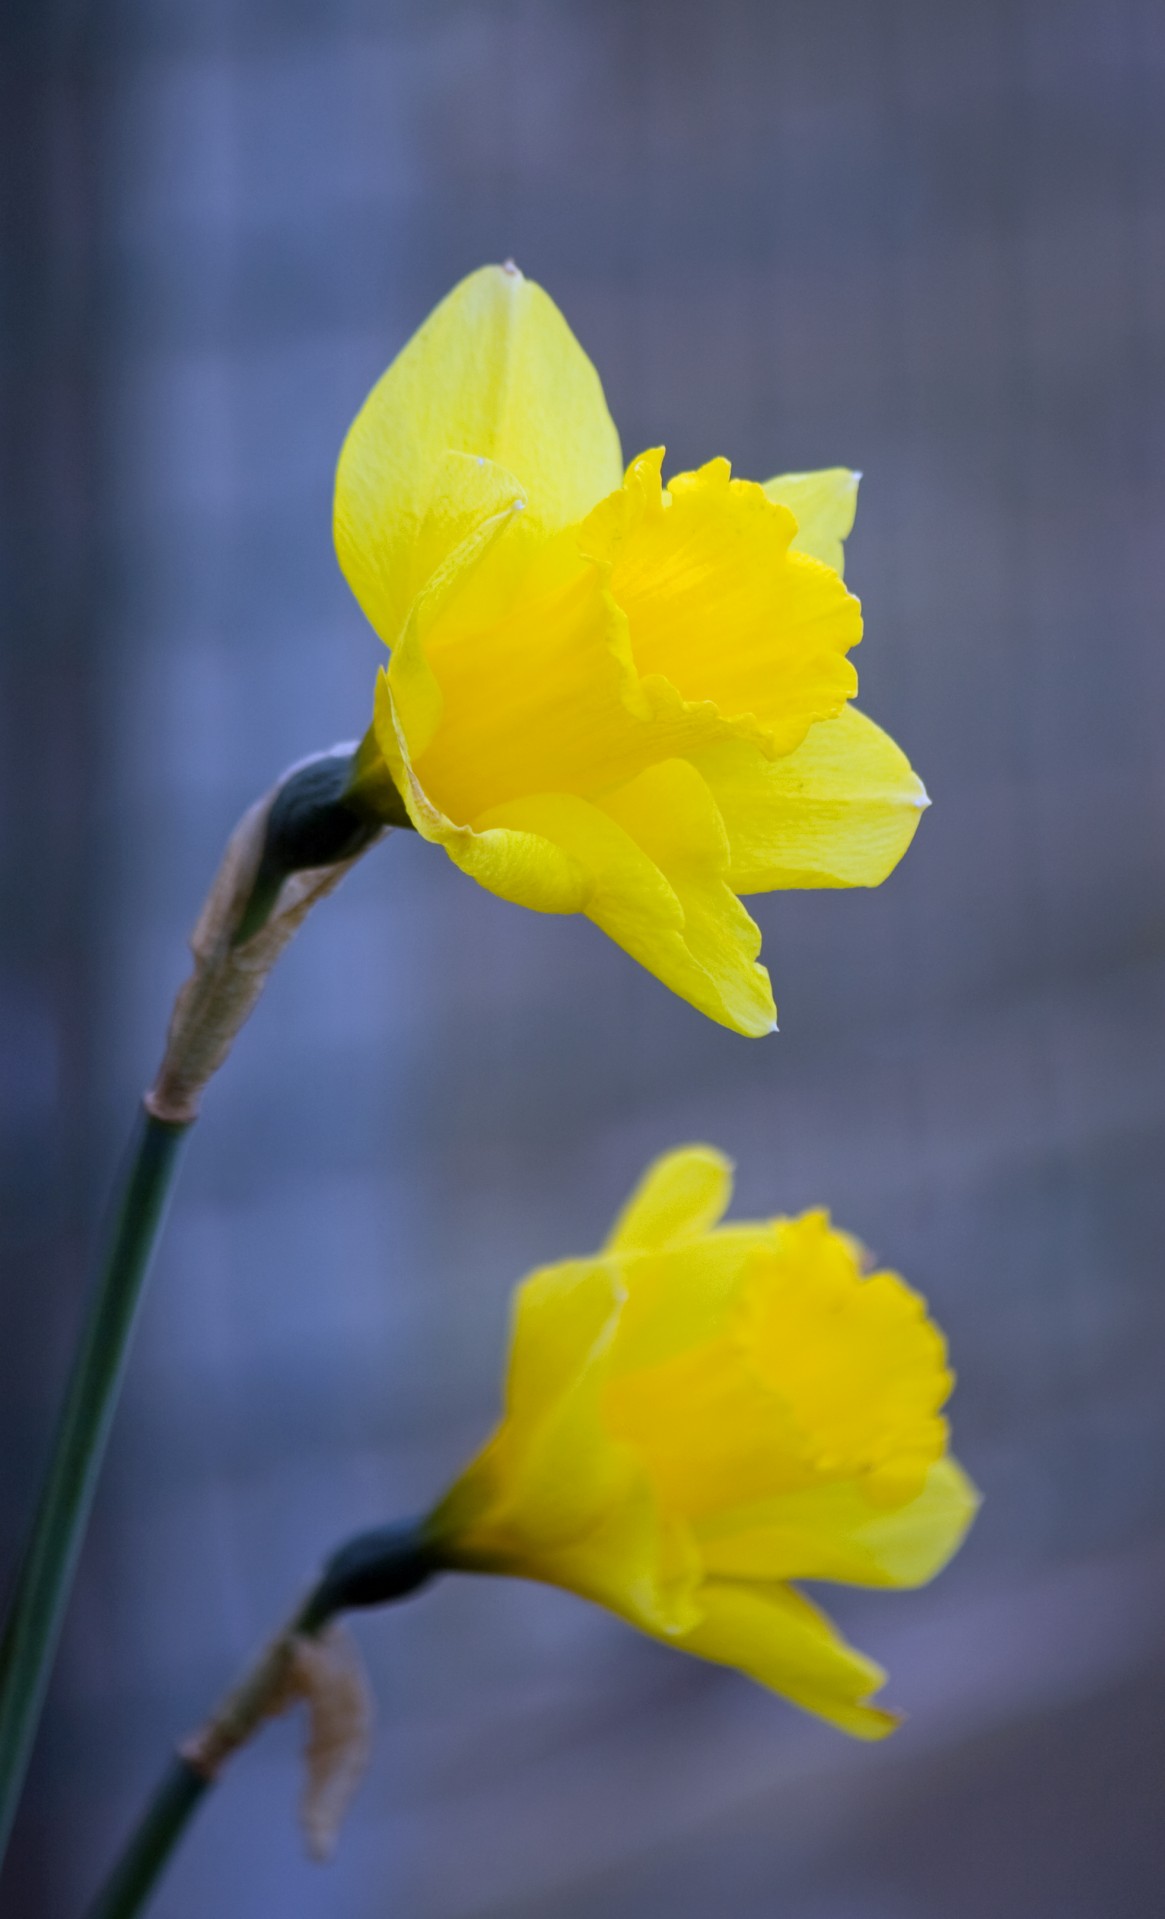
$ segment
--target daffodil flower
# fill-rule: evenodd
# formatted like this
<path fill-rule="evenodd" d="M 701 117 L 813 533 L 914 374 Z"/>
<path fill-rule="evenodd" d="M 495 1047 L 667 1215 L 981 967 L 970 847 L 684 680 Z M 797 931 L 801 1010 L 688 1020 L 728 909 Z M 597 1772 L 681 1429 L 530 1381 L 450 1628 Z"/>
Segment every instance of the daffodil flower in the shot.
<path fill-rule="evenodd" d="M 662 448 L 642 453 L 624 473 L 618 438 L 596 372 L 548 295 L 511 266 L 483 268 L 456 287 L 399 354 L 360 410 L 340 453 L 334 528 L 341 567 L 371 624 L 391 649 L 357 776 L 367 795 L 388 775 L 417 830 L 488 890 L 538 911 L 585 914 L 651 972 L 713 1019 L 750 1036 L 773 1030 L 776 1015 L 757 928 L 737 896 L 780 888 L 876 885 L 892 870 L 911 840 L 927 795 L 896 744 L 850 703 L 858 685 L 848 653 L 862 635 L 859 604 L 842 583 L 842 543 L 853 521 L 858 476 L 844 469 L 786 476 L 763 485 L 732 478 L 724 458 L 663 481 Z"/>
<path fill-rule="evenodd" d="M 859 1737 L 878 1738 L 896 1725 L 895 1716 L 869 1703 L 885 1674 L 845 1641 L 791 1579 L 906 1588 L 929 1580 L 955 1552 L 975 1511 L 976 1491 L 950 1455 L 942 1409 L 952 1385 L 942 1338 L 919 1296 L 891 1271 L 863 1272 L 860 1248 L 821 1212 L 761 1223 L 718 1226 L 732 1189 L 729 1163 L 709 1147 L 675 1151 L 650 1168 L 599 1255 L 542 1268 L 516 1293 L 504 1416 L 496 1432 L 430 1517 L 425 1533 L 437 1565 L 527 1577 L 574 1590 L 677 1648 L 743 1671 L 795 1703 Z"/>

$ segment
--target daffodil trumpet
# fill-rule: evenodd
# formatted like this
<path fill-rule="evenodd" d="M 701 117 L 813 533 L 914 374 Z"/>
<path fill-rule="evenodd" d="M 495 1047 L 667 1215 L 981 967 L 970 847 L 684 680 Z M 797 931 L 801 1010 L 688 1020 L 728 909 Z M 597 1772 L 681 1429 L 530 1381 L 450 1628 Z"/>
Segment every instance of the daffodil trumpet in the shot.
<path fill-rule="evenodd" d="M 858 474 L 843 468 L 784 475 L 762 485 L 733 477 L 724 458 L 664 479 L 662 447 L 639 454 L 626 469 L 598 375 L 551 299 L 510 264 L 474 272 L 446 297 L 373 388 L 348 433 L 338 462 L 334 521 L 339 562 L 370 623 L 392 653 L 375 686 L 374 715 L 354 776 L 372 802 L 403 803 L 416 830 L 488 890 L 536 911 L 584 914 L 671 989 L 714 1020 L 750 1036 L 772 1031 L 776 1012 L 755 926 L 739 896 L 785 888 L 873 886 L 885 879 L 908 847 L 928 797 L 900 748 L 852 703 L 858 685 L 850 654 L 862 634 L 860 605 L 843 582 L 843 545 L 854 520 Z"/>

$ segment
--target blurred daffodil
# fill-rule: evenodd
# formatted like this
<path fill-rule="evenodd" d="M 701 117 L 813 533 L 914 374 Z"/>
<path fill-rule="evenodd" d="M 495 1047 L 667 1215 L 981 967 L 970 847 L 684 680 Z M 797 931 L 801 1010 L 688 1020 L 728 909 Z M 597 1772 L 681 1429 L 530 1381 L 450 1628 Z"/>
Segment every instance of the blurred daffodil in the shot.
<path fill-rule="evenodd" d="M 927 1581 L 953 1555 L 975 1511 L 975 1490 L 948 1452 L 942 1408 L 952 1385 L 943 1342 L 920 1297 L 892 1272 L 863 1273 L 859 1248 L 820 1212 L 773 1222 L 717 1225 L 731 1192 L 730 1165 L 709 1147 L 688 1147 L 659 1160 L 648 1172 L 599 1255 L 542 1268 L 516 1294 L 504 1416 L 495 1434 L 437 1508 L 427 1527 L 440 1564 L 530 1577 L 574 1590 L 678 1648 L 736 1668 L 854 1735 L 875 1738 L 894 1728 L 894 1716 L 868 1703 L 884 1678 L 789 1581 L 803 1579 L 906 1588 Z"/>
<path fill-rule="evenodd" d="M 338 465 L 334 524 L 340 563 L 367 617 L 393 654 L 377 685 L 374 724 L 358 765 L 366 795 L 389 775 L 416 829 L 489 890 L 535 910 L 586 914 L 663 982 L 712 1018 L 751 1036 L 772 1030 L 776 1015 L 756 927 L 736 896 L 779 888 L 877 885 L 909 845 L 927 795 L 896 744 L 850 703 L 858 682 L 847 654 L 861 636 L 860 606 L 842 584 L 842 542 L 853 521 L 857 476 L 843 469 L 787 476 L 764 486 L 732 478 L 723 458 L 662 482 L 662 448 L 644 453 L 626 470 L 597 374 L 549 296 L 510 265 L 471 274 L 437 308 L 375 386 L 350 429 Z"/>

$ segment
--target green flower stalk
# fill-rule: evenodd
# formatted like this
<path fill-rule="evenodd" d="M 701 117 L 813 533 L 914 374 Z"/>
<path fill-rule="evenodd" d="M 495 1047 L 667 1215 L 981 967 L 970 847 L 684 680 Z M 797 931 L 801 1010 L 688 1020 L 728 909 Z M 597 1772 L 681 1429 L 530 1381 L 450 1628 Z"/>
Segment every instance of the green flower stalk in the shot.
<path fill-rule="evenodd" d="M 28 1547 L 14 1585 L 0 1648 L 0 1863 L 9 1840 L 123 1376 L 129 1345 L 186 1135 L 198 1114 L 201 1096 L 252 1011 L 275 962 L 315 903 L 333 891 L 353 864 L 392 825 L 408 822 L 384 786 L 351 793 L 355 749 L 342 746 L 298 764 L 246 813 L 233 834 L 191 939 L 194 969 L 177 996 L 161 1068 L 145 1099 L 107 1249 L 98 1269 Z"/>
<path fill-rule="evenodd" d="M 108 1252 L 96 1279 L 31 1539 L 22 1565 L 0 1647 L 0 1859 L 13 1822 L 93 1498 L 144 1285 L 163 1222 L 189 1121 L 170 1123 L 144 1111 L 140 1118 L 124 1192 L 113 1226 Z"/>
<path fill-rule="evenodd" d="M 363 1773 L 370 1745 L 371 1711 L 369 1692 L 354 1644 L 337 1623 L 341 1612 L 388 1604 L 412 1594 L 443 1569 L 429 1542 L 424 1520 L 381 1527 L 355 1537 L 334 1554 L 304 1601 L 194 1735 L 182 1743 L 89 1912 L 86 1919 L 132 1919 L 143 1910 L 195 1812 L 234 1754 L 269 1720 L 303 1702 L 309 1714 L 301 1824 L 309 1851 L 319 1859 L 330 1854 L 351 1796 Z"/>

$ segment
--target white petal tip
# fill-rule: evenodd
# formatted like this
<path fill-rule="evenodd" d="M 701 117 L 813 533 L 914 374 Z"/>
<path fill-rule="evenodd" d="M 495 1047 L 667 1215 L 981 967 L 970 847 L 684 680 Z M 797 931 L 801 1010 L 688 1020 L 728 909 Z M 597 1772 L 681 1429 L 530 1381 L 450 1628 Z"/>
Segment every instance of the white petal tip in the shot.
<path fill-rule="evenodd" d="M 519 280 L 523 280 L 524 276 L 511 256 L 503 262 L 501 270 L 510 277 Z"/>

